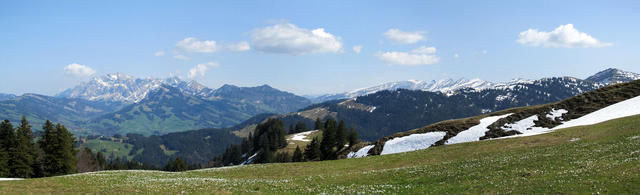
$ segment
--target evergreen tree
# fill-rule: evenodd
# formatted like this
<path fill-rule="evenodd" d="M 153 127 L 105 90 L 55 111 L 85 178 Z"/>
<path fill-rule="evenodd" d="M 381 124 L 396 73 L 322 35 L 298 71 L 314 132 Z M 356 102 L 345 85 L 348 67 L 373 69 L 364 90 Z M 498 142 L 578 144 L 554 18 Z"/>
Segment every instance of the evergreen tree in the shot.
<path fill-rule="evenodd" d="M 337 142 L 335 137 L 338 127 L 337 122 L 332 118 L 330 118 L 326 120 L 325 125 L 325 130 L 323 131 L 322 142 L 320 143 L 320 147 L 322 154 L 322 159 L 325 160 L 335 159 L 335 155 L 334 148 Z"/>
<path fill-rule="evenodd" d="M 292 123 L 289 128 L 289 130 L 288 134 L 292 134 L 297 133 L 294 125 Z"/>
<path fill-rule="evenodd" d="M 17 129 L 16 136 L 16 149 L 13 158 L 15 158 L 14 164 L 12 168 L 12 173 L 13 177 L 26 178 L 34 176 L 34 166 L 37 166 L 36 159 L 37 152 L 35 144 L 33 142 L 34 136 L 31 127 L 25 117 L 26 116 L 22 116 L 21 122 Z"/>
<path fill-rule="evenodd" d="M 295 132 L 298 133 L 308 131 L 307 125 L 303 122 L 299 121 L 301 122 L 297 122 L 295 126 Z"/>
<path fill-rule="evenodd" d="M 4 148 L 6 155 L 6 161 L 7 165 L 6 168 L 8 172 L 5 174 L 9 177 L 14 177 L 15 171 L 20 165 L 17 161 L 18 161 L 17 156 L 19 155 L 19 151 L 17 149 L 17 142 L 15 132 L 13 126 L 9 120 L 6 119 L 0 123 L 0 134 L 1 140 L 0 147 Z"/>
<path fill-rule="evenodd" d="M 291 155 L 290 157 L 289 153 L 285 152 L 279 152 L 281 153 L 277 153 L 275 157 L 275 162 L 285 163 L 287 162 L 291 162 Z"/>
<path fill-rule="evenodd" d="M 8 153 L 4 147 L 0 145 L 0 177 L 10 177 L 10 170 L 8 164 L 9 157 Z"/>
<path fill-rule="evenodd" d="M 314 137 L 310 143 L 311 144 L 308 144 L 304 152 L 304 156 L 305 160 L 312 161 L 316 160 L 320 160 L 321 155 L 320 144 L 317 137 Z"/>
<path fill-rule="evenodd" d="M 270 163 L 275 161 L 275 157 L 273 153 L 273 151 L 268 148 L 262 148 L 259 154 L 258 159 L 256 159 L 256 162 L 259 163 Z"/>
<path fill-rule="evenodd" d="M 342 119 L 339 123 L 336 133 L 335 138 L 336 142 L 336 146 L 337 150 L 339 150 L 343 148 L 347 141 L 347 130 L 345 122 Z"/>
<path fill-rule="evenodd" d="M 324 124 L 321 120 L 320 118 L 317 118 L 315 122 L 315 126 L 314 128 L 315 130 L 319 130 L 324 129 Z"/>
<path fill-rule="evenodd" d="M 74 139 L 72 134 L 67 130 L 65 126 L 58 124 L 54 127 L 53 123 L 47 120 L 43 127 L 44 132 L 40 142 L 40 146 L 44 152 L 43 161 L 43 172 L 45 176 L 51 176 L 74 173 L 75 171 L 77 161 L 73 144 Z"/>
<path fill-rule="evenodd" d="M 179 157 L 173 160 L 170 160 L 167 164 L 162 170 L 175 172 L 180 172 L 188 170 L 187 164 Z"/>
<path fill-rule="evenodd" d="M 296 149 L 294 153 L 293 154 L 292 158 L 292 162 L 302 162 L 303 160 L 303 155 L 301 150 L 298 145 L 297 147 L 296 145 Z"/>
<path fill-rule="evenodd" d="M 96 160 L 98 164 L 98 165 L 100 168 L 102 170 L 106 169 L 106 161 L 105 157 L 102 152 L 98 151 L 96 155 Z"/>
<path fill-rule="evenodd" d="M 350 130 L 348 137 L 349 147 L 351 147 L 358 143 L 359 143 L 358 135 L 356 131 L 355 131 L 353 127 L 351 127 Z"/>

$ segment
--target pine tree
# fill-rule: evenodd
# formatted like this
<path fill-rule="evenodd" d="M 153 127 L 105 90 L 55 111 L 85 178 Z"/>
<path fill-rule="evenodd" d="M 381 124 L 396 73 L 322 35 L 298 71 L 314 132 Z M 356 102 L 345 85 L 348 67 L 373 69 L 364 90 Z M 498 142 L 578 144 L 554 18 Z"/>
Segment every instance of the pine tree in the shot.
<path fill-rule="evenodd" d="M 303 122 L 297 122 L 296 126 L 295 124 L 295 129 L 296 133 L 304 132 L 308 130 L 307 125 Z"/>
<path fill-rule="evenodd" d="M 297 133 L 294 125 L 292 123 L 289 128 L 289 130 L 288 134 L 293 134 Z"/>
<path fill-rule="evenodd" d="M 315 126 L 314 128 L 315 130 L 319 130 L 324 129 L 324 124 L 321 120 L 320 118 L 317 118 L 315 122 Z"/>
<path fill-rule="evenodd" d="M 34 136 L 31 127 L 25 117 L 26 116 L 22 116 L 21 122 L 17 129 L 16 136 L 16 152 L 13 158 L 15 158 L 12 173 L 13 177 L 26 178 L 34 176 L 34 166 L 36 166 L 36 159 L 37 151 L 33 142 Z"/>
<path fill-rule="evenodd" d="M 308 144 L 304 152 L 304 156 L 305 160 L 312 161 L 316 160 L 320 160 L 321 155 L 320 144 L 317 137 L 314 137 L 310 143 L 311 144 Z"/>
<path fill-rule="evenodd" d="M 298 145 L 297 147 L 296 145 L 296 149 L 294 153 L 293 154 L 292 158 L 292 162 L 302 162 L 303 160 L 303 155 L 301 150 Z"/>
<path fill-rule="evenodd" d="M 323 132 L 322 138 L 322 142 L 320 143 L 320 147 L 322 154 L 322 159 L 325 160 L 335 159 L 335 155 L 334 148 L 336 144 L 336 140 L 335 137 L 338 126 L 336 121 L 334 119 L 330 118 L 326 120 L 325 125 L 325 129 Z"/>
<path fill-rule="evenodd" d="M 347 131 L 345 122 L 342 119 L 339 123 L 336 133 L 335 137 L 336 141 L 336 146 L 337 150 L 339 150 L 343 148 L 347 141 Z"/>
<path fill-rule="evenodd" d="M 44 132 L 40 142 L 40 146 L 44 152 L 43 161 L 43 172 L 45 176 L 51 176 L 74 173 L 75 171 L 77 161 L 73 144 L 74 139 L 72 134 L 63 125 L 58 124 L 54 127 L 53 123 L 47 120 L 43 127 Z"/>
<path fill-rule="evenodd" d="M 351 147 L 358 143 L 359 141 L 357 132 L 355 131 L 353 127 L 351 127 L 350 130 L 348 137 L 349 147 Z"/>
<path fill-rule="evenodd" d="M 100 170 L 102 170 L 106 169 L 106 161 L 105 157 L 102 152 L 98 151 L 98 153 L 96 155 L 96 160 L 98 163 L 98 167 L 99 165 Z"/>
<path fill-rule="evenodd" d="M 4 149 L 4 153 L 6 153 L 6 157 L 4 157 L 6 160 L 7 165 L 5 166 L 7 170 L 3 171 L 4 172 L 6 171 L 5 175 L 9 177 L 14 177 L 15 172 L 16 168 L 20 166 L 17 161 L 16 157 L 20 154 L 17 149 L 17 144 L 15 132 L 13 126 L 9 120 L 6 119 L 0 123 L 0 134 L 1 140 L 0 147 Z"/>
<path fill-rule="evenodd" d="M 275 157 L 273 153 L 273 151 L 268 148 L 262 148 L 262 149 L 259 154 L 258 159 L 255 161 L 258 163 L 270 163 L 275 161 Z"/>

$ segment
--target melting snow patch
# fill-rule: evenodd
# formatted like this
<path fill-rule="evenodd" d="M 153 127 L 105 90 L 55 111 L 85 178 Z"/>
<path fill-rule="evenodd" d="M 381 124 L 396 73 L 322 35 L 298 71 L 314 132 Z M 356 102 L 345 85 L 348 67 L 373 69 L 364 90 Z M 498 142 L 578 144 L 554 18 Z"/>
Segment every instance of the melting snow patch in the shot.
<path fill-rule="evenodd" d="M 402 137 L 395 138 L 387 141 L 384 146 L 381 155 L 399 153 L 417 150 L 424 149 L 428 148 L 436 142 L 442 139 L 446 134 L 446 132 L 427 132 L 429 133 L 418 134 L 414 134 Z"/>
<path fill-rule="evenodd" d="M 355 152 L 350 152 L 347 156 L 347 158 L 357 158 L 364 157 L 368 156 L 368 153 L 370 149 L 374 147 L 374 145 L 369 145 L 362 148 Z"/>
<path fill-rule="evenodd" d="M 308 136 L 318 130 L 314 130 L 312 131 L 308 131 L 295 134 L 293 134 L 293 137 L 289 140 L 298 141 L 308 142 L 312 141 L 310 139 L 306 139 L 307 137 Z"/>
<path fill-rule="evenodd" d="M 482 119 L 480 119 L 480 124 L 479 124 L 468 129 L 460 132 L 455 136 L 449 139 L 444 143 L 446 144 L 451 144 L 462 143 L 466 142 L 479 141 L 480 137 L 484 136 L 487 131 L 488 131 L 487 127 L 495 122 L 500 119 L 508 116 L 512 114 L 510 113 L 511 114 L 506 114 L 504 115 L 487 117 Z"/>
<path fill-rule="evenodd" d="M 549 131 L 550 129 L 543 127 L 534 127 L 535 123 L 533 122 L 538 120 L 538 115 L 534 115 L 516 122 L 511 124 L 506 124 L 501 128 L 506 131 L 513 130 L 523 133 L 519 135 L 514 135 L 513 137 L 523 136 L 527 136 L 541 134 Z M 508 136 L 511 137 L 513 136 Z"/>
<path fill-rule="evenodd" d="M 19 180 L 25 180 L 21 178 L 0 178 L 0 181 L 4 181 Z"/>
<path fill-rule="evenodd" d="M 552 108 L 551 112 L 545 116 L 548 118 L 555 121 L 557 117 L 558 118 L 561 120 L 562 120 L 562 118 L 561 116 L 566 113 L 568 113 L 568 111 L 564 109 L 560 109 L 556 110 L 555 108 Z"/>
<path fill-rule="evenodd" d="M 588 114 L 576 119 L 571 120 L 567 122 L 554 128 L 554 129 L 558 129 L 571 127 L 585 125 L 590 125 L 595 124 L 614 119 L 619 118 L 640 114 L 640 96 L 639 96 L 611 105 L 596 111 Z"/>
<path fill-rule="evenodd" d="M 571 142 L 582 140 L 580 139 L 582 138 L 572 138 L 568 141 Z"/>

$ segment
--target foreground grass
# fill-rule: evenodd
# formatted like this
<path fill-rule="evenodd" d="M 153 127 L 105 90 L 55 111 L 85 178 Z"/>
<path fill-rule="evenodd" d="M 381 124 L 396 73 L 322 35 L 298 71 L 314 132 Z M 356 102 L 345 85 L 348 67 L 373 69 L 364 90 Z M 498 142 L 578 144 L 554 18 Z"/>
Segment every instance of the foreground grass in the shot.
<path fill-rule="evenodd" d="M 640 115 L 610 121 L 596 125 L 558 130 L 552 133 L 536 136 L 493 140 L 436 147 L 414 152 L 354 159 L 318 162 L 256 165 L 199 170 L 180 173 L 153 171 L 107 171 L 58 177 L 0 182 L 1 193 L 21 194 L 28 193 L 167 193 L 279 193 L 369 193 L 468 193 L 472 194 L 481 193 L 567 193 L 584 194 L 589 193 L 640 194 Z"/>

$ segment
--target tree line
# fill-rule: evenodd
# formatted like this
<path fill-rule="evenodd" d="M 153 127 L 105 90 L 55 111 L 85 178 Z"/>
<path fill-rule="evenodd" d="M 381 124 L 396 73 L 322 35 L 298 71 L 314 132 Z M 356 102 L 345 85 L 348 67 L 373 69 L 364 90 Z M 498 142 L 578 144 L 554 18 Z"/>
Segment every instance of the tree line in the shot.
<path fill-rule="evenodd" d="M 31 126 L 24 116 L 16 129 L 9 120 L 5 120 L 0 123 L 0 177 L 28 178 L 54 176 L 75 173 L 77 160 L 73 143 L 75 139 L 65 126 L 58 123 L 55 126 L 51 121 L 47 120 L 43 126 L 43 130 L 41 138 L 36 142 Z"/>
<path fill-rule="evenodd" d="M 292 155 L 288 152 L 275 152 L 289 145 L 288 144 L 285 137 L 287 135 L 282 121 L 278 119 L 269 119 L 265 122 L 258 125 L 253 132 L 238 145 L 231 144 L 223 154 L 216 156 L 212 161 L 212 166 L 220 166 L 237 165 L 244 162 L 251 163 L 293 162 L 325 160 L 330 160 L 337 159 L 339 152 L 350 146 L 356 145 L 359 141 L 358 135 L 352 126 L 348 131 L 344 121 L 337 122 L 334 118 L 329 118 L 325 121 L 317 119 L 315 123 L 315 129 L 320 130 L 323 135 L 313 138 L 309 144 L 305 147 L 304 152 L 298 145 Z M 308 131 L 306 124 L 300 122 L 295 125 L 291 125 L 289 129 L 289 134 L 293 134 Z M 256 156 L 248 156 L 252 154 Z"/>

